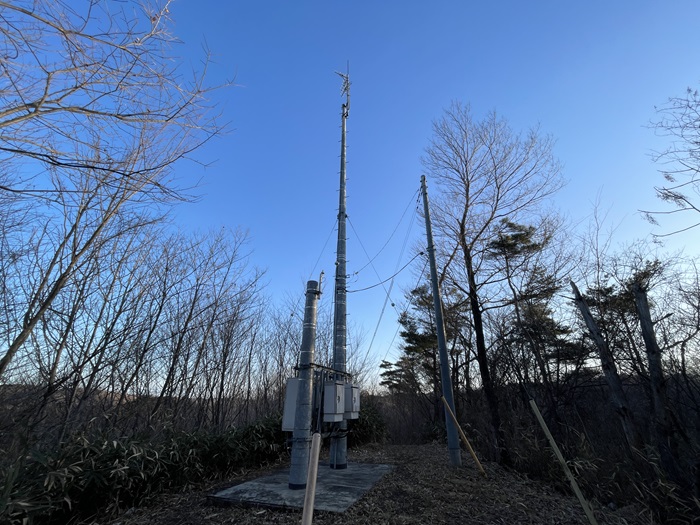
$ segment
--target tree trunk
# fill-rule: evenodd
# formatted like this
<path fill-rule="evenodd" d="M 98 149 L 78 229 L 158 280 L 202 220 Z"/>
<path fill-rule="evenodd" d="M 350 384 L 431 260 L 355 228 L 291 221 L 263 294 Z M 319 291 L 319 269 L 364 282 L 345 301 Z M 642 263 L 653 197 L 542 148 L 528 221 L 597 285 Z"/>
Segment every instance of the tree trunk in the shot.
<path fill-rule="evenodd" d="M 498 462 L 504 465 L 511 466 L 512 462 L 502 426 L 499 410 L 498 396 L 493 384 L 489 368 L 484 333 L 482 311 L 480 306 L 471 253 L 463 238 L 462 245 L 468 281 L 468 292 L 474 325 L 478 363 L 484 391 L 490 411 L 491 421 L 495 433 L 498 450 Z"/>
<path fill-rule="evenodd" d="M 612 354 L 596 322 L 593 317 L 587 304 L 583 298 L 574 282 L 570 282 L 575 298 L 575 303 L 582 315 L 592 338 L 597 346 L 602 368 L 609 390 L 611 402 L 618 416 L 624 432 L 629 453 L 634 449 L 641 449 L 643 445 L 642 440 L 634 420 L 633 414 L 630 409 Z"/>
<path fill-rule="evenodd" d="M 652 434 L 655 446 L 659 453 L 663 470 L 672 481 L 681 484 L 682 480 L 678 467 L 672 435 L 672 426 L 667 407 L 667 397 L 661 357 L 661 350 L 656 339 L 646 292 L 639 283 L 635 282 L 631 287 L 635 300 L 635 304 L 640 323 L 648 360 L 649 379 L 652 405 L 652 415 L 653 419 Z"/>

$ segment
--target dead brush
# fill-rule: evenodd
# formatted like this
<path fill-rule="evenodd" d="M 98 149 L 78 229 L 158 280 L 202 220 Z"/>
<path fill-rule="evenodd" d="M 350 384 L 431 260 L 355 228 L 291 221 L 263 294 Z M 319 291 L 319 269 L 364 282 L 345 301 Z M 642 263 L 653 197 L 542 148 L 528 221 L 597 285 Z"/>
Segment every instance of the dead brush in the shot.
<path fill-rule="evenodd" d="M 697 497 L 668 479 L 660 466 L 660 462 L 654 451 L 648 448 L 643 452 L 638 452 L 638 460 L 645 474 L 644 479 L 640 478 L 631 485 L 639 501 L 647 506 L 661 523 L 674 524 L 700 524 L 700 502 Z"/>

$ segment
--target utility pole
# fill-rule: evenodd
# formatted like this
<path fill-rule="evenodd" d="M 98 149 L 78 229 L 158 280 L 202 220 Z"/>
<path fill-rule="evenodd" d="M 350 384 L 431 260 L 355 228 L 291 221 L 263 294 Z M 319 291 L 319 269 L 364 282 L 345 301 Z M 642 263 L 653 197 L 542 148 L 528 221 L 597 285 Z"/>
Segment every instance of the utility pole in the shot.
<path fill-rule="evenodd" d="M 313 378 L 313 365 L 317 319 L 317 302 L 321 292 L 320 282 L 309 280 L 307 284 L 306 296 L 299 364 L 299 389 L 297 394 L 295 418 L 293 435 L 289 484 L 289 489 L 302 489 L 306 487 L 311 439 Z"/>
<path fill-rule="evenodd" d="M 333 357 L 333 368 L 335 372 L 336 380 L 346 381 L 346 362 L 347 328 L 346 318 L 347 314 L 346 291 L 347 284 L 346 251 L 346 122 L 349 115 L 350 99 L 349 67 L 347 74 L 338 73 L 343 81 L 341 95 L 346 95 L 346 101 L 342 105 L 341 117 L 342 121 L 340 168 L 340 181 L 338 223 L 337 256 L 336 264 Z M 333 435 L 330 446 L 330 468 L 335 469 L 347 469 L 347 421 L 343 419 L 340 423 L 334 424 Z"/>
<path fill-rule="evenodd" d="M 441 377 L 443 396 L 453 414 L 456 414 L 453 394 L 453 390 L 446 346 L 442 304 L 437 273 L 436 263 L 431 224 L 426 181 L 425 176 L 421 176 L 421 190 L 423 198 L 429 261 L 430 265 L 432 292 L 434 304 Z M 446 412 L 445 419 L 449 452 L 451 465 L 457 467 L 461 466 L 461 458 L 459 440 L 456 427 L 451 417 Z"/>

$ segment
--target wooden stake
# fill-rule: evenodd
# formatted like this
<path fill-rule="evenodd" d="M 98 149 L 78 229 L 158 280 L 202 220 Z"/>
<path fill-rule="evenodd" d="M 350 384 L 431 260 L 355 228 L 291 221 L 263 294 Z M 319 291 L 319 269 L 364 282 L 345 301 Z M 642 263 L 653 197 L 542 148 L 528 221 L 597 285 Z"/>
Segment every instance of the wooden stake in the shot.
<path fill-rule="evenodd" d="M 591 525 L 598 525 L 595 517 L 588 503 L 581 492 L 579 487 L 564 458 L 549 429 L 541 414 L 537 405 L 534 399 L 530 399 L 529 403 L 554 452 L 562 467 L 566 476 L 568 479 Z"/>
<path fill-rule="evenodd" d="M 469 451 L 475 462 L 477 466 L 481 472 L 484 477 L 486 474 L 470 443 L 458 422 L 456 418 L 444 396 L 440 398 L 445 406 L 447 412 L 450 416 L 456 427 L 460 435 L 462 440 Z"/>

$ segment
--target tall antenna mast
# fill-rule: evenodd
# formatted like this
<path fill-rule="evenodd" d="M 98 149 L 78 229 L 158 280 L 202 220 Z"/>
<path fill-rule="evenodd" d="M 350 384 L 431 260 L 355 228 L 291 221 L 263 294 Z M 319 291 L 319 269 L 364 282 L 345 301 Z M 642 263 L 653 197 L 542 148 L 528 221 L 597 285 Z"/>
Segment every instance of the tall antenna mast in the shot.
<path fill-rule="evenodd" d="M 346 291 L 347 285 L 346 250 L 346 122 L 349 115 L 350 97 L 349 62 L 346 73 L 337 73 L 343 80 L 341 95 L 345 95 L 346 101 L 342 105 L 341 117 L 342 123 L 340 166 L 340 183 L 338 217 L 338 231 L 335 288 L 334 336 L 333 343 L 333 368 L 336 374 L 336 380 L 346 381 L 346 361 L 347 329 L 346 318 L 347 314 Z M 330 468 L 335 469 L 347 469 L 347 420 L 339 422 L 331 440 L 330 457 Z"/>

